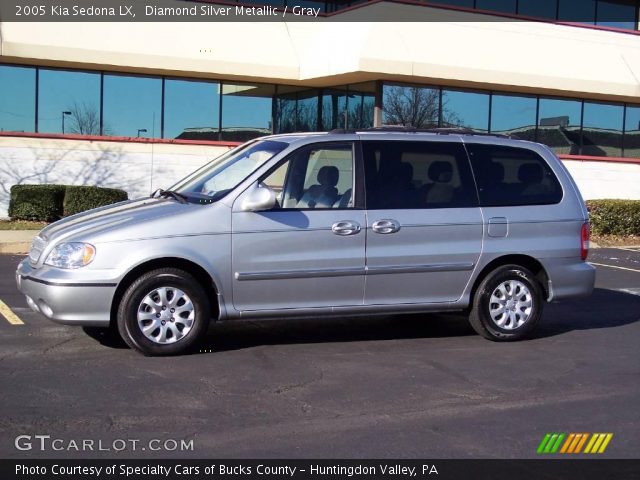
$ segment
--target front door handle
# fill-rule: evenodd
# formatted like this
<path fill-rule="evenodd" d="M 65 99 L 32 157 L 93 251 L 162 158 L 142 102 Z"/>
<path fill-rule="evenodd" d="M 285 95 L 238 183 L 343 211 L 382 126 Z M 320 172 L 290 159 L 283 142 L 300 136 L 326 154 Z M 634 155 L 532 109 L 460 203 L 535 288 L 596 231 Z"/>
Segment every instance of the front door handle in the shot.
<path fill-rule="evenodd" d="M 356 234 L 361 231 L 361 225 L 354 221 L 348 221 L 344 220 L 346 221 L 341 221 L 337 222 L 332 225 L 332 232 L 337 235 L 343 236 L 347 236 Z"/>
<path fill-rule="evenodd" d="M 377 221 L 372 224 L 372 229 L 375 233 L 384 234 L 389 234 L 398 232 L 400 229 L 400 224 L 396 220 L 388 219 L 383 219 Z"/>

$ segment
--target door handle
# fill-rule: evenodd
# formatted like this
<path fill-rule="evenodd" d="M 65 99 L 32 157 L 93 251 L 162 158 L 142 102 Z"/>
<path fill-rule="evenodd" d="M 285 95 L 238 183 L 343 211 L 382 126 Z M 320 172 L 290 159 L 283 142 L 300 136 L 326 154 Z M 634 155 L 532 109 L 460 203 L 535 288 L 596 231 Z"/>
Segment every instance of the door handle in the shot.
<path fill-rule="evenodd" d="M 395 220 L 387 219 L 383 219 L 377 221 L 372 224 L 372 229 L 375 233 L 384 234 L 389 234 L 398 232 L 401 228 L 399 223 Z"/>
<path fill-rule="evenodd" d="M 347 236 L 356 234 L 360 232 L 361 228 L 360 224 L 356 222 L 352 221 L 340 221 L 332 224 L 332 232 L 337 235 L 343 236 Z"/>

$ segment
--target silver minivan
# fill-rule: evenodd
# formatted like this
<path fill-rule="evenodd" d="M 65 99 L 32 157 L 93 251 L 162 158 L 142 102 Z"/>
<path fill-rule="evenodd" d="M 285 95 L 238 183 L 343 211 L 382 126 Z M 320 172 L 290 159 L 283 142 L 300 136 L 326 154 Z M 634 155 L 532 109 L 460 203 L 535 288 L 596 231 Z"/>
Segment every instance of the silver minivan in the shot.
<path fill-rule="evenodd" d="M 160 190 L 150 197 L 128 201 L 65 218 L 44 228 L 34 240 L 29 256 L 17 267 L 16 280 L 30 307 L 53 321 L 71 325 L 115 327 L 127 344 L 147 355 L 177 354 L 196 346 L 212 321 L 301 317 L 393 314 L 415 312 L 467 311 L 474 330 L 492 341 L 518 340 L 530 334 L 540 320 L 544 302 L 590 295 L 594 285 L 595 269 L 586 262 L 589 245 L 588 214 L 576 184 L 553 152 L 541 144 L 452 130 L 419 131 L 374 129 L 360 132 L 341 131 L 267 136 L 241 145 L 189 175 L 168 190 Z"/>

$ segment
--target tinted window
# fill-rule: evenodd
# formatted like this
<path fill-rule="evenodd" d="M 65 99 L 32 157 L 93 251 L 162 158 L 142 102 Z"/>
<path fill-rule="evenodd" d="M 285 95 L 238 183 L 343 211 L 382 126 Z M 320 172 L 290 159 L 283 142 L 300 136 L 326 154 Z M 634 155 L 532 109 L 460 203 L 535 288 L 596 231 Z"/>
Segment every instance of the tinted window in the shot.
<path fill-rule="evenodd" d="M 582 102 L 577 100 L 568 100 L 548 98 L 540 98 L 539 103 L 539 116 L 537 137 L 537 141 L 551 147 L 557 154 L 579 154 L 580 141 L 580 132 L 582 108 Z"/>
<path fill-rule="evenodd" d="M 353 148 L 351 143 L 332 145 L 315 145 L 301 148 L 295 152 L 280 166 L 266 177 L 262 182 L 274 190 L 277 195 L 278 204 L 281 208 L 294 209 L 304 209 L 351 208 L 353 204 Z"/>
<path fill-rule="evenodd" d="M 597 10 L 596 24 L 604 26 L 627 29 L 633 30 L 636 29 L 636 12 L 638 8 L 635 0 L 599 0 Z"/>
<path fill-rule="evenodd" d="M 28 68 L 8 66 L 0 66 L 0 131 L 29 132 L 35 131 L 35 86 L 36 72 L 34 68 Z"/>
<path fill-rule="evenodd" d="M 110 135 L 134 137 L 139 136 L 160 137 L 161 101 L 161 82 L 159 78 L 113 75 L 104 75 L 104 117 L 103 134 Z"/>
<path fill-rule="evenodd" d="M 465 151 L 461 144 L 437 142 L 389 141 L 363 141 L 367 209 L 378 209 L 459 208 L 476 206 L 477 202 L 476 193 Z"/>
<path fill-rule="evenodd" d="M 630 157 L 640 157 L 640 107 L 627 106 L 626 111 L 624 146 L 624 155 Z"/>
<path fill-rule="evenodd" d="M 518 14 L 530 16 L 534 17 L 554 19 L 556 18 L 557 8 L 557 0 L 518 0 Z"/>
<path fill-rule="evenodd" d="M 308 90 L 296 91 L 296 89 L 291 87 L 281 87 L 277 90 L 284 93 L 278 95 L 276 102 L 276 133 L 282 133 L 306 131 L 313 131 L 317 129 L 318 125 L 318 112 L 319 102 L 317 90 Z M 286 93 L 287 90 L 293 90 L 289 93 Z"/>
<path fill-rule="evenodd" d="M 499 95 L 495 94 L 492 96 L 491 125 L 491 132 L 506 134 L 525 140 L 535 140 L 536 120 L 536 107 L 537 101 L 535 97 L 530 97 L 507 95 Z"/>
<path fill-rule="evenodd" d="M 442 95 L 442 124 L 446 127 L 463 127 L 472 129 L 477 131 L 486 132 L 489 125 L 489 94 L 485 93 L 481 93 L 447 90 L 443 90 Z"/>
<path fill-rule="evenodd" d="M 396 125 L 411 126 L 419 128 L 425 128 L 438 126 L 439 116 L 440 92 L 438 88 L 429 88 L 414 86 L 384 85 L 383 90 L 383 124 L 388 125 Z"/>
<path fill-rule="evenodd" d="M 478 188 L 481 206 L 505 206 L 554 204 L 559 202 L 562 197 L 562 189 L 554 173 L 543 159 L 536 153 L 527 149 L 512 147 L 475 144 L 466 144 L 471 159 L 471 163 Z"/>
<path fill-rule="evenodd" d="M 173 80 L 167 79 L 165 83 L 164 110 L 164 137 L 194 140 L 218 140 L 219 106 L 219 84 L 215 82 L 204 82 L 184 80 Z"/>
<path fill-rule="evenodd" d="M 222 140 L 233 141 L 245 141 L 272 133 L 272 99 L 274 92 L 274 87 L 269 85 L 235 84 L 224 83 L 222 89 Z"/>
<path fill-rule="evenodd" d="M 433 0 L 429 3 L 434 3 L 448 5 L 449 5 L 472 8 L 474 7 L 474 0 Z"/>
<path fill-rule="evenodd" d="M 484 10 L 507 13 L 516 13 L 516 0 L 476 0 L 476 8 Z"/>
<path fill-rule="evenodd" d="M 582 137 L 582 155 L 605 156 L 622 156 L 622 133 L 624 110 L 623 105 L 615 105 L 591 102 L 584 102 L 584 115 Z"/>
<path fill-rule="evenodd" d="M 591 24 L 595 23 L 596 5 L 596 0 L 559 0 L 558 15 L 559 20 L 575 22 L 582 22 Z"/>

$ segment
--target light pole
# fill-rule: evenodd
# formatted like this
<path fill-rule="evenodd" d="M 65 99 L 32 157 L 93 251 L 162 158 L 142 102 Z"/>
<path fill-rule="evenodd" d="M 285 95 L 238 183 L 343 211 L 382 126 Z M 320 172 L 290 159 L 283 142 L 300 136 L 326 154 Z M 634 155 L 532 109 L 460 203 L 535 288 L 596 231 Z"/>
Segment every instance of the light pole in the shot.
<path fill-rule="evenodd" d="M 66 133 L 65 132 L 65 117 L 66 115 L 70 115 L 73 113 L 70 111 L 62 111 L 62 134 Z"/>
<path fill-rule="evenodd" d="M 137 138 L 139 138 L 141 133 L 147 133 L 147 129 L 138 129 L 137 132 Z"/>

